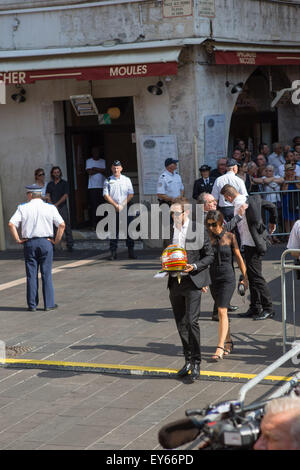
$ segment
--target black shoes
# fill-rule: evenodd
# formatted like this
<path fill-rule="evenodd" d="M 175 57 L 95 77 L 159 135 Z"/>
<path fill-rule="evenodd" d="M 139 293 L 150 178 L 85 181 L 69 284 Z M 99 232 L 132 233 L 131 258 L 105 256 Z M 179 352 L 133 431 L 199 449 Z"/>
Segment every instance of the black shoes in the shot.
<path fill-rule="evenodd" d="M 192 366 L 191 362 L 187 361 L 183 367 L 177 372 L 177 376 L 180 377 L 185 377 L 189 372 L 192 368 Z"/>
<path fill-rule="evenodd" d="M 194 363 L 192 366 L 190 377 L 193 382 L 199 379 L 200 379 L 200 363 Z"/>
<path fill-rule="evenodd" d="M 50 311 L 54 310 L 58 308 L 58 305 L 56 304 L 52 307 L 46 307 L 45 306 L 44 311 Z"/>
<path fill-rule="evenodd" d="M 200 377 L 200 363 L 197 362 L 197 363 L 186 362 L 184 366 L 178 371 L 177 376 L 177 377 L 182 378 L 188 376 L 193 382 L 199 379 Z M 191 372 L 190 374 L 188 373 Z"/>
<path fill-rule="evenodd" d="M 258 320 L 264 320 L 269 318 L 273 318 L 275 316 L 275 312 L 274 311 L 270 312 L 264 311 L 259 314 L 254 316 L 253 315 L 253 320 L 257 321 Z"/>
<path fill-rule="evenodd" d="M 258 315 L 261 314 L 250 309 L 245 313 L 239 313 L 238 316 L 242 318 L 253 318 L 253 317 Z"/>

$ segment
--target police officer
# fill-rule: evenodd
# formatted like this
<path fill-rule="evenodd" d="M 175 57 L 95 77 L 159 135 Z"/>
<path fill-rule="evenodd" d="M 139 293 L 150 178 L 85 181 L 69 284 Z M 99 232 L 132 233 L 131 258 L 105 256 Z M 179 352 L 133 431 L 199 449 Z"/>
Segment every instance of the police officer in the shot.
<path fill-rule="evenodd" d="M 116 239 L 110 239 L 110 249 L 111 253 L 110 260 L 115 260 L 117 257 L 117 249 L 119 233 L 119 217 L 121 212 L 128 209 L 128 205 L 134 195 L 133 187 L 130 178 L 122 174 L 123 167 L 119 160 L 115 160 L 111 167 L 112 175 L 104 181 L 103 194 L 105 200 L 111 204 L 115 208 L 116 222 Z M 134 240 L 130 238 L 128 233 L 126 243 L 128 250 L 128 256 L 132 259 L 136 259 L 136 255 L 134 253 Z M 127 217 L 127 222 L 131 222 L 131 218 Z"/>
<path fill-rule="evenodd" d="M 63 219 L 54 205 L 47 203 L 42 200 L 42 192 L 43 188 L 35 184 L 26 187 L 27 195 L 27 203 L 20 204 L 8 224 L 10 232 L 16 243 L 24 245 L 24 253 L 27 282 L 27 297 L 28 311 L 35 311 L 39 302 L 38 291 L 38 271 L 40 267 L 42 281 L 44 305 L 44 310 L 47 311 L 57 308 L 54 299 L 54 291 L 52 278 L 53 245 L 59 244 L 65 228 L 65 224 Z M 58 228 L 56 233 L 55 240 L 53 238 L 53 224 Z M 21 239 L 20 237 L 17 228 L 21 225 Z"/>
<path fill-rule="evenodd" d="M 193 199 L 197 200 L 198 196 L 203 192 L 207 193 L 211 193 L 215 179 L 215 178 L 211 177 L 210 174 L 211 167 L 207 165 L 202 165 L 199 169 L 201 176 L 202 177 L 198 179 L 194 182 L 193 193 Z"/>
<path fill-rule="evenodd" d="M 184 187 L 180 176 L 176 170 L 178 161 L 168 157 L 165 161 L 165 169 L 159 177 L 157 185 L 157 196 L 160 203 L 166 203 L 170 206 L 174 200 L 176 198 L 184 195 Z"/>
<path fill-rule="evenodd" d="M 181 177 L 177 172 L 177 166 L 178 160 L 174 160 L 173 158 L 167 158 L 165 161 L 165 169 L 159 177 L 157 185 L 157 194 L 158 200 L 160 205 L 165 203 L 170 207 L 174 200 L 178 197 L 184 195 L 184 188 Z M 173 236 L 173 220 L 170 214 L 169 224 L 170 230 L 170 238 L 163 239 L 163 246 L 165 247 L 171 243 Z M 167 225 L 165 229 L 168 229 Z"/>

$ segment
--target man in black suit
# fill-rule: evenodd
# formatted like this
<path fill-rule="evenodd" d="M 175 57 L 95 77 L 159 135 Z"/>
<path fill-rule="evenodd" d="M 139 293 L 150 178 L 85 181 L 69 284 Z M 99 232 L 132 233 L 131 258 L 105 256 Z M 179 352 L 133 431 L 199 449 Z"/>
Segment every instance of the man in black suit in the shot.
<path fill-rule="evenodd" d="M 211 167 L 207 165 L 202 165 L 199 169 L 201 176 L 202 177 L 196 180 L 195 180 L 193 188 L 193 199 L 197 200 L 198 196 L 203 192 L 207 193 L 211 193 L 215 179 L 215 178 L 211 177 L 210 174 Z"/>
<path fill-rule="evenodd" d="M 174 222 L 174 230 L 173 243 L 181 247 L 186 249 L 188 262 L 179 282 L 176 273 L 170 273 L 168 282 L 169 294 L 172 307 L 177 327 L 182 344 L 185 358 L 185 364 L 178 372 L 178 377 L 185 377 L 191 370 L 191 378 L 193 382 L 200 377 L 200 364 L 201 360 L 200 341 L 200 329 L 198 324 L 200 313 L 200 303 L 202 290 L 207 291 L 207 287 L 210 283 L 209 266 L 213 261 L 214 257 L 210 241 L 204 225 L 204 220 L 190 220 L 191 206 L 188 200 L 184 197 L 180 197 L 175 199 L 171 207 L 171 212 Z M 202 211 L 199 206 L 199 213 Z"/>
<path fill-rule="evenodd" d="M 227 184 L 222 188 L 221 193 L 225 199 L 233 204 L 235 212 L 239 209 L 240 205 L 246 202 L 248 206 L 246 213 L 242 220 L 238 225 L 242 245 L 244 246 L 244 254 L 249 282 L 250 296 L 250 307 L 247 313 L 239 316 L 251 317 L 255 320 L 263 320 L 274 317 L 274 313 L 272 301 L 268 285 L 262 274 L 262 259 L 267 250 L 267 233 L 266 228 L 263 222 L 262 213 L 266 208 L 270 214 L 269 233 L 273 233 L 276 229 L 277 215 L 277 210 L 275 205 L 270 202 L 263 199 L 258 194 L 249 196 L 244 196 L 238 193 L 236 189 L 232 186 Z"/>

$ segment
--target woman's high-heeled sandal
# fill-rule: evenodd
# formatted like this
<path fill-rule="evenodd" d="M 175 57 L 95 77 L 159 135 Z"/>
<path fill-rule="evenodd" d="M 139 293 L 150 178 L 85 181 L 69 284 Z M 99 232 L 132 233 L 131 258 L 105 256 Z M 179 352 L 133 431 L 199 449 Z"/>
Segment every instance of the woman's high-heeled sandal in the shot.
<path fill-rule="evenodd" d="M 230 347 L 228 348 L 225 347 L 224 353 L 225 355 L 229 355 L 233 350 L 234 346 L 233 342 L 231 340 L 229 341 L 225 341 L 225 345 L 228 344 L 230 344 Z"/>
<path fill-rule="evenodd" d="M 215 354 L 212 356 L 212 360 L 215 362 L 217 362 L 223 359 L 224 354 L 226 350 L 223 347 L 217 346 L 217 349 L 219 349 L 223 350 L 223 353 L 221 355 Z"/>

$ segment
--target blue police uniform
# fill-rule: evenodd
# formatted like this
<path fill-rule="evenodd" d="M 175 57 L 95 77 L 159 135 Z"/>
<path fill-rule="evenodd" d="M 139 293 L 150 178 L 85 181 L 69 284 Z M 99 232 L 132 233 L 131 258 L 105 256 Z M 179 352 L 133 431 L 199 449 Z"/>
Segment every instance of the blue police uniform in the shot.
<path fill-rule="evenodd" d="M 22 238 L 27 240 L 24 244 L 24 254 L 27 282 L 27 299 L 28 309 L 34 311 L 39 303 L 38 284 L 38 272 L 40 267 L 41 274 L 44 304 L 45 310 L 55 308 L 54 290 L 53 286 L 52 277 L 53 245 L 48 239 L 53 237 L 53 224 L 57 227 L 64 222 L 58 211 L 54 205 L 46 203 L 40 198 L 35 198 L 25 204 L 20 204 L 9 222 L 17 228 L 21 225 Z M 37 185 L 26 186 L 27 191 L 32 193 L 41 192 L 41 188 Z"/>

